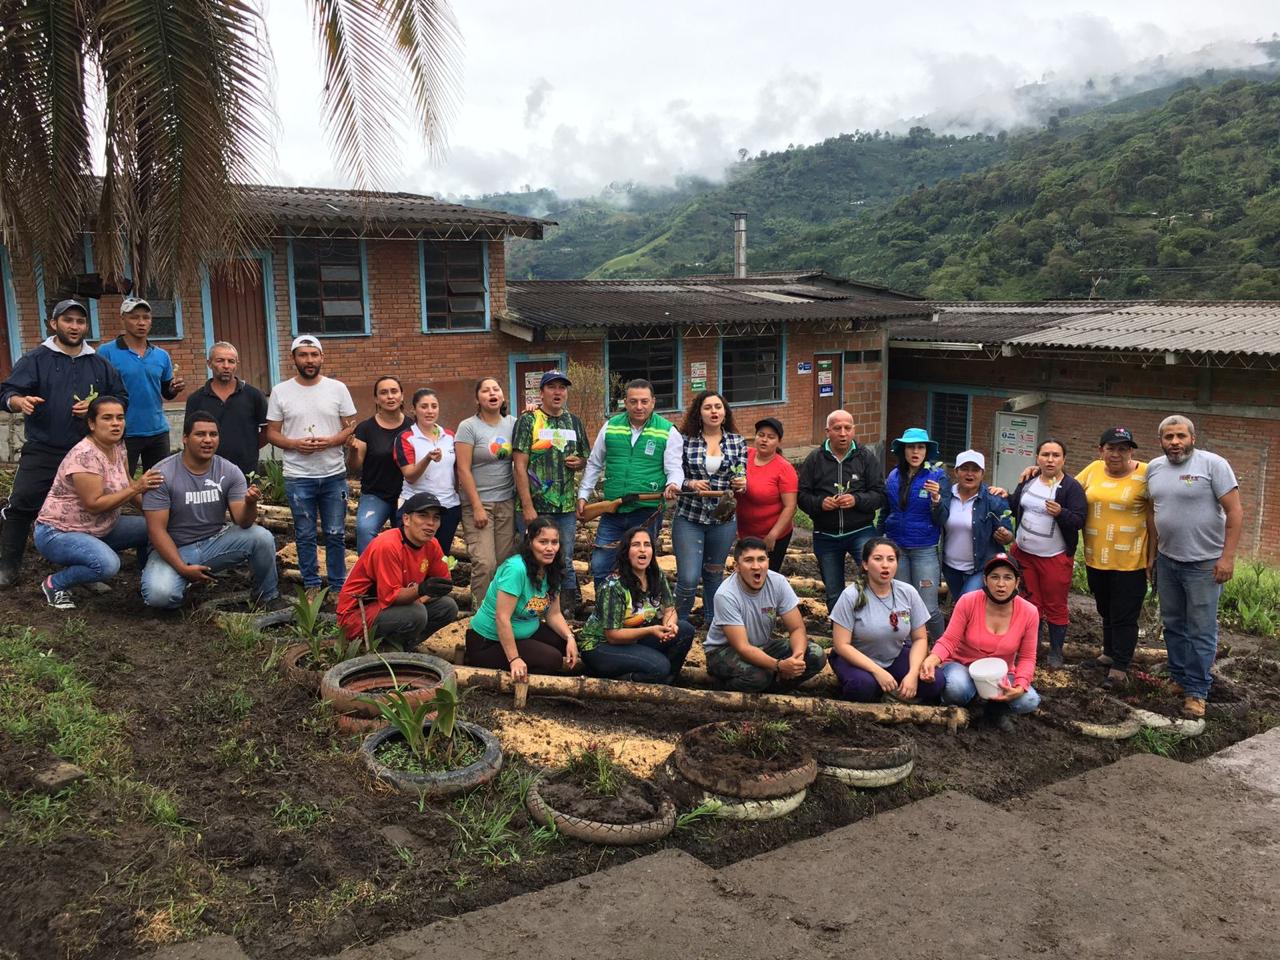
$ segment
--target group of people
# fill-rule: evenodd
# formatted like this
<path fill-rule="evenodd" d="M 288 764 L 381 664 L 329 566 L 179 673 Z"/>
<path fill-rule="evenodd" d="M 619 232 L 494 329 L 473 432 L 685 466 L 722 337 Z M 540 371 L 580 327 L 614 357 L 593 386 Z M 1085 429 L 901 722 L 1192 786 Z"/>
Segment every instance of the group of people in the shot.
<path fill-rule="evenodd" d="M 322 340 L 301 334 L 290 345 L 296 374 L 264 393 L 237 377 L 237 349 L 220 341 L 209 352 L 210 379 L 187 398 L 182 450 L 170 455 L 163 405 L 186 389 L 167 353 L 148 340 L 152 311 L 144 299 L 123 300 L 121 335 L 96 351 L 85 342 L 89 315 L 74 299 L 60 302 L 51 313 L 52 336 L 20 359 L 0 389 L 0 404 L 26 418 L 26 440 L 0 532 L 0 587 L 13 586 L 32 523 L 37 551 L 61 568 L 41 583 L 50 605 L 73 609 L 72 587 L 107 589 L 125 550 L 138 551 L 144 602 L 156 608 L 177 608 L 189 587 L 247 563 L 257 603 L 279 606 L 274 538 L 257 524 L 259 450 L 269 442 L 281 451 L 303 585 L 320 588 L 319 541 L 340 624 L 351 636 L 374 631 L 386 642 L 411 646 L 458 617 L 447 560 L 460 526 L 468 549 L 475 610 L 466 637 L 466 663 L 508 669 L 516 677 L 581 667 L 596 676 L 664 683 L 675 681 L 694 640 L 694 603 L 701 587 L 707 670 L 730 689 L 789 689 L 821 670 L 827 657 L 807 636 L 795 593 L 780 572 L 798 508 L 809 516 L 833 634 L 830 661 L 846 698 L 962 703 L 975 695 L 965 665 L 980 657 L 1002 656 L 1011 667 L 999 703 L 1006 715 L 1036 708 L 1033 684 L 1040 624 L 1046 625 L 1049 666 L 1060 666 L 1069 622 L 1067 599 L 1078 540 L 1103 626 L 1104 685 L 1125 684 L 1150 571 L 1156 572 L 1172 678 L 1185 693 L 1188 712 L 1203 712 L 1216 642 L 1216 595 L 1231 572 L 1242 520 L 1235 476 L 1224 459 L 1195 447 L 1194 425 L 1172 416 L 1159 426 L 1163 456 L 1142 464 L 1131 431 L 1118 426 L 1103 433 L 1096 458 L 1072 477 L 1064 444 L 1048 438 L 1012 493 L 986 483 L 984 455 L 964 450 L 949 473 L 926 430 L 911 427 L 890 445 L 897 464 L 886 476 L 875 453 L 857 442 L 851 413 L 836 409 L 826 420 L 826 440 L 796 468 L 780 453 L 784 424 L 768 416 L 745 439 L 723 394 L 701 390 L 677 426 L 656 412 L 653 385 L 638 379 L 625 384 L 621 406 L 590 443 L 582 420 L 568 409 L 570 377 L 556 369 L 542 375 L 537 403 L 514 417 L 496 377 L 475 384 L 475 412 L 451 431 L 440 423 L 440 397 L 428 387 L 406 396 L 400 379 L 386 375 L 373 384 L 375 413 L 361 423 L 346 384 L 324 375 Z M 568 622 L 582 604 L 572 557 L 578 523 L 599 514 L 589 569 L 596 589 L 593 613 L 576 635 Z M 349 471 L 360 475 L 355 564 L 348 577 L 345 533 Z M 673 505 L 674 586 L 658 567 L 661 526 Z M 945 619 L 939 598 L 943 581 L 952 602 Z M 859 572 L 851 585 L 845 575 L 850 556 Z"/>

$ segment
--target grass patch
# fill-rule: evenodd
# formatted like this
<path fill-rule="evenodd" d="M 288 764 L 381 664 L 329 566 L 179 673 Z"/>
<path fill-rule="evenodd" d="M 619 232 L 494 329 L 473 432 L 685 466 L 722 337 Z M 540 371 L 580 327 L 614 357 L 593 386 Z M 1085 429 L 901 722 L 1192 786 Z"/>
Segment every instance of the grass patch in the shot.
<path fill-rule="evenodd" d="M 811 517 L 801 509 L 797 508 L 793 516 L 793 524 L 799 528 L 812 531 L 814 529 L 813 525 L 813 521 Z"/>
<path fill-rule="evenodd" d="M 453 748 L 450 755 L 446 756 L 436 750 L 428 751 L 424 757 L 416 756 L 404 740 L 390 740 L 377 749 L 376 758 L 379 762 L 395 770 L 423 774 L 444 772 L 463 768 L 483 757 L 483 748 L 465 735 L 453 738 Z"/>
<path fill-rule="evenodd" d="M 372 904 L 394 899 L 394 891 L 381 889 L 369 880 L 344 879 L 334 888 L 314 898 L 291 903 L 288 909 L 289 916 L 298 924 L 314 927 L 324 927 L 332 923 L 337 917 L 357 904 Z"/>
<path fill-rule="evenodd" d="M 1135 747 L 1139 752 L 1143 752 L 1166 758 L 1171 757 L 1175 749 L 1184 738 L 1180 734 L 1168 729 L 1156 729 L 1144 726 L 1139 731 L 1132 741 Z"/>
<path fill-rule="evenodd" d="M 304 831 L 320 823 L 329 821 L 333 819 L 332 813 L 314 803 L 295 800 L 286 794 L 282 796 L 271 816 L 278 829 L 285 832 L 296 831 Z"/>
<path fill-rule="evenodd" d="M 558 839 L 554 829 L 539 827 L 527 832 L 511 826 L 513 821 L 524 822 L 526 795 L 535 778 L 535 774 L 522 772 L 511 766 L 505 766 L 488 790 L 473 791 L 456 802 L 454 813 L 445 815 L 458 832 L 455 850 L 456 857 L 479 861 L 489 867 L 501 867 L 530 860 L 544 853 Z M 469 875 L 459 866 L 456 872 L 455 885 L 465 885 Z"/>
<path fill-rule="evenodd" d="M 1245 561 L 1236 564 L 1233 578 L 1223 585 L 1220 603 L 1220 616 L 1246 633 L 1273 638 L 1280 635 L 1280 570 L 1258 561 Z"/>
<path fill-rule="evenodd" d="M 270 642 L 266 636 L 254 626 L 256 615 L 248 613 L 223 613 L 218 616 L 218 621 L 224 641 L 227 647 L 240 652 L 251 652 Z"/>

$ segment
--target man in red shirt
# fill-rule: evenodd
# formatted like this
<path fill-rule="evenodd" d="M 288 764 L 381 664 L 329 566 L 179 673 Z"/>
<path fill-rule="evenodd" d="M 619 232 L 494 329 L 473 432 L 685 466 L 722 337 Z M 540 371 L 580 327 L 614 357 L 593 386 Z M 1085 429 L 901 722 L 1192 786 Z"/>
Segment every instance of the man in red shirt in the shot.
<path fill-rule="evenodd" d="M 376 634 L 385 648 L 411 649 L 458 617 L 458 606 L 450 595 L 453 586 L 449 570 L 436 536 L 443 510 L 435 495 L 419 492 L 403 503 L 401 527 L 384 531 L 369 544 L 344 583 L 337 602 L 337 618 L 349 639 L 361 636 L 367 622 L 370 634 Z"/>

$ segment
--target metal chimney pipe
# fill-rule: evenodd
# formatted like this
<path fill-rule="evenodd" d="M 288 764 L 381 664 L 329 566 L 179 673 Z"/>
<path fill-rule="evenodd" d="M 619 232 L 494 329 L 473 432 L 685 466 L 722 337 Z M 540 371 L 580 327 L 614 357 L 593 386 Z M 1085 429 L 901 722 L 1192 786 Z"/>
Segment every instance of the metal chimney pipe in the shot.
<path fill-rule="evenodd" d="M 738 279 L 746 278 L 747 274 L 746 222 L 747 212 L 734 212 L 730 215 L 734 218 L 734 277 Z"/>

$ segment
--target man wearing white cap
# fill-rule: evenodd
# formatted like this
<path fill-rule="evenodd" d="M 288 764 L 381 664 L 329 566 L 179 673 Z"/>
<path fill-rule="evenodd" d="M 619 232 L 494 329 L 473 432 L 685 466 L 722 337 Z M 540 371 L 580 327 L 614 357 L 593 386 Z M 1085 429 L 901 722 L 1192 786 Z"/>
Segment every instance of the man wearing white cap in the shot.
<path fill-rule="evenodd" d="M 991 493 L 984 483 L 985 459 L 982 452 L 967 450 L 957 456 L 953 473 L 955 484 L 942 484 L 932 495 L 934 525 L 941 531 L 942 573 L 953 605 L 963 594 L 982 588 L 983 570 L 987 561 L 1013 540 L 1011 514 L 1006 500 Z"/>
<path fill-rule="evenodd" d="M 163 409 L 164 400 L 174 400 L 184 389 L 184 381 L 176 376 L 171 358 L 167 351 L 151 343 L 148 338 L 153 322 L 151 306 L 146 300 L 130 296 L 123 299 L 120 309 L 124 333 L 99 347 L 99 354 L 118 370 L 128 390 L 130 400 L 125 430 L 125 439 L 130 476 L 140 463 L 146 471 L 170 454 L 169 425 Z"/>
<path fill-rule="evenodd" d="M 340 381 L 322 376 L 323 349 L 319 338 L 304 334 L 294 338 L 290 349 L 298 375 L 276 385 L 270 393 L 267 415 L 267 441 L 282 450 L 286 491 L 293 517 L 299 566 L 305 588 L 309 593 L 321 587 L 317 549 L 317 519 L 323 529 L 329 590 L 336 596 L 346 579 L 344 536 L 347 500 L 345 445 L 354 430 L 356 409 L 347 386 Z"/>

